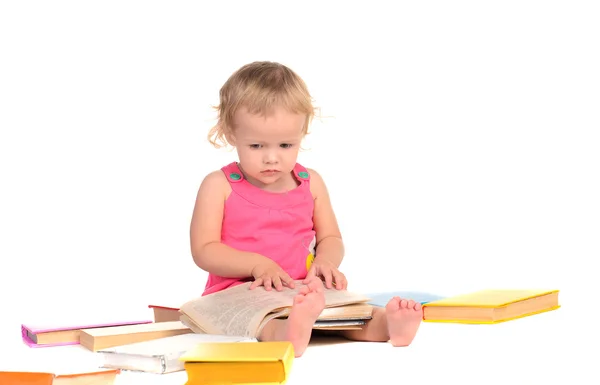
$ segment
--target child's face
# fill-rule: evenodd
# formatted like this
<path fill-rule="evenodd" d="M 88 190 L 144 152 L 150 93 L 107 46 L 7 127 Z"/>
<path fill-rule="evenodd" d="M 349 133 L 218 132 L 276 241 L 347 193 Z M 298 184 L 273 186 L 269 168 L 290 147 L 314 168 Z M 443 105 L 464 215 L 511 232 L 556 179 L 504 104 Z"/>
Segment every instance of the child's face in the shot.
<path fill-rule="evenodd" d="M 300 145 L 303 138 L 303 129 L 306 117 L 305 115 L 291 113 L 282 108 L 277 108 L 273 113 L 266 116 L 249 114 L 246 109 L 242 108 L 234 115 L 234 128 L 231 140 L 237 151 L 241 166 L 249 182 L 262 188 L 277 189 L 285 189 L 292 181 L 291 172 L 296 163 Z"/>

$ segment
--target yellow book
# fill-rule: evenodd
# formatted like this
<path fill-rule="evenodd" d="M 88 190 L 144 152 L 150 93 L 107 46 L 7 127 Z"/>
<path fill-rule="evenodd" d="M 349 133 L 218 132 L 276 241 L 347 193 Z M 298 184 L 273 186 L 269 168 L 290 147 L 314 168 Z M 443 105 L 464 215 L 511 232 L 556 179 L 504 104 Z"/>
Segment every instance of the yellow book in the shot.
<path fill-rule="evenodd" d="M 489 324 L 502 322 L 532 315 L 557 309 L 560 307 L 558 300 L 559 290 L 522 290 L 501 289 L 497 290 L 483 290 L 428 302 L 423 305 L 423 322 L 438 322 L 484 324 Z"/>
<path fill-rule="evenodd" d="M 291 342 L 259 342 L 237 343 L 222 342 L 210 343 L 200 343 L 193 349 L 180 356 L 188 376 L 187 385 L 222 384 L 284 384 L 288 379 L 294 357 L 294 351 Z"/>

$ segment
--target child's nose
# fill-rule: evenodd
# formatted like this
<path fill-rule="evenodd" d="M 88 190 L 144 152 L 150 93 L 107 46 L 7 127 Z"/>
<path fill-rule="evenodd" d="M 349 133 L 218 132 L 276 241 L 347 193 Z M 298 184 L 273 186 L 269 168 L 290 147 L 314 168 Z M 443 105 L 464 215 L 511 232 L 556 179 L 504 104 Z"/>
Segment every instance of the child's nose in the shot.
<path fill-rule="evenodd" d="M 277 163 L 277 155 L 275 151 L 266 151 L 264 159 L 264 162 L 268 164 L 272 164 Z"/>

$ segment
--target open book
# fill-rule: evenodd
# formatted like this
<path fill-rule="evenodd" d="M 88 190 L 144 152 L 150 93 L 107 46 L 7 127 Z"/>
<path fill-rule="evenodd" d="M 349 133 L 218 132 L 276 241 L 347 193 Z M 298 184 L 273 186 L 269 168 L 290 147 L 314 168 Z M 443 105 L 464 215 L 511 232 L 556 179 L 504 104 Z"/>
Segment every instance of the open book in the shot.
<path fill-rule="evenodd" d="M 257 338 L 268 321 L 277 318 L 285 318 L 289 315 L 294 298 L 303 285 L 301 280 L 295 282 L 295 289 L 285 288 L 281 291 L 273 290 L 267 291 L 262 286 L 249 291 L 250 282 L 246 283 L 188 301 L 180 307 L 181 321 L 194 332 L 210 334 L 238 336 Z M 326 307 L 320 315 L 314 328 L 335 330 L 360 328 L 372 315 L 372 306 L 366 303 L 371 299 L 364 295 L 350 292 L 346 290 L 329 289 L 325 288 L 325 295 Z"/>

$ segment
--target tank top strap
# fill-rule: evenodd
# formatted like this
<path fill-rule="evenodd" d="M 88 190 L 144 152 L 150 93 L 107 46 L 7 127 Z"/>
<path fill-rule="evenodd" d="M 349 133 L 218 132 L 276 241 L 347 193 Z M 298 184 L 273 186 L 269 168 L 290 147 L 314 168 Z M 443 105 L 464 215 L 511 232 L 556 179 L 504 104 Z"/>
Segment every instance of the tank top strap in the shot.
<path fill-rule="evenodd" d="M 221 169 L 230 183 L 236 183 L 240 182 L 244 179 L 243 174 L 239 168 L 236 161 L 222 167 Z"/>
<path fill-rule="evenodd" d="M 309 185 L 310 183 L 310 175 L 308 171 L 305 167 L 298 163 L 297 162 L 293 169 L 295 177 L 302 183 L 300 184 L 305 184 Z"/>
<path fill-rule="evenodd" d="M 230 183 L 231 184 L 236 184 L 244 180 L 244 176 L 236 162 L 233 162 L 229 164 L 221 168 L 221 169 Z M 309 184 L 310 179 L 310 175 L 307 168 L 298 163 L 296 163 L 293 169 L 294 174 L 297 179 L 303 184 Z"/>
<path fill-rule="evenodd" d="M 239 194 L 243 195 L 247 195 L 249 187 L 244 181 L 244 176 L 237 164 L 237 162 L 233 162 L 221 168 L 229 183 L 233 191 Z"/>
<path fill-rule="evenodd" d="M 259 206 L 274 209 L 279 209 L 292 207 L 307 200 L 312 200 L 309 181 L 310 175 L 307 169 L 300 164 L 296 164 L 293 169 L 293 175 L 299 183 L 298 187 L 287 192 L 283 193 L 270 192 L 261 189 L 253 185 L 246 180 L 243 173 L 236 162 L 232 162 L 221 168 L 232 190 L 246 201 Z"/>

